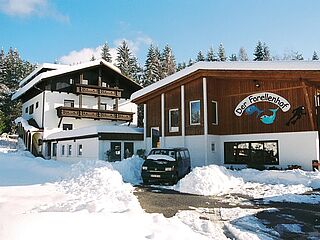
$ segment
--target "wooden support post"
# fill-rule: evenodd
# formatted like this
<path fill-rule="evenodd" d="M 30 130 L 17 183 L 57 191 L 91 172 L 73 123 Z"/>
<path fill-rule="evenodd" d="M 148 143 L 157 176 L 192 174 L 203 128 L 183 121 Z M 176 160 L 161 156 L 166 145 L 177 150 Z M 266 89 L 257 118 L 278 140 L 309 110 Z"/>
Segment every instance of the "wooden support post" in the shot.
<path fill-rule="evenodd" d="M 306 103 L 307 110 L 311 126 L 312 130 L 314 131 L 316 130 L 313 116 L 312 109 L 312 105 L 311 105 L 309 96 L 306 83 L 302 80 L 301 82 L 303 87 L 303 91 Z"/>
<path fill-rule="evenodd" d="M 102 83 L 102 72 L 101 67 L 99 67 L 99 71 L 98 82 L 98 86 L 101 87 Z M 101 102 L 101 98 L 100 93 L 101 89 L 99 87 L 98 92 L 99 90 L 99 95 L 97 99 L 98 109 L 100 109 Z"/>

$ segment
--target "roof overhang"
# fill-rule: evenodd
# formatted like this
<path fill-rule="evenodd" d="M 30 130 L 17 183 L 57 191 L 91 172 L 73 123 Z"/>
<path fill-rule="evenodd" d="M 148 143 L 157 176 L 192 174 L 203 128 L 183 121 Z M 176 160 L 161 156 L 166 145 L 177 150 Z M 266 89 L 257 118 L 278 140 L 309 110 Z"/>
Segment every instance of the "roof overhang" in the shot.
<path fill-rule="evenodd" d="M 164 89 L 169 89 L 171 85 L 179 81 L 189 78 L 194 79 L 193 77 L 208 77 L 223 78 L 230 77 L 230 79 L 242 79 L 240 74 L 245 72 L 259 78 L 259 74 L 263 80 L 267 80 L 264 74 L 267 73 L 272 75 L 277 74 L 284 80 L 292 80 L 293 75 L 298 80 L 302 78 L 307 78 L 308 82 L 318 84 L 320 83 L 320 62 L 316 61 L 244 61 L 242 62 L 198 62 L 180 71 L 146 87 L 136 92 L 131 95 L 131 101 L 138 104 L 142 102 L 142 100 L 147 98 L 155 93 Z"/>

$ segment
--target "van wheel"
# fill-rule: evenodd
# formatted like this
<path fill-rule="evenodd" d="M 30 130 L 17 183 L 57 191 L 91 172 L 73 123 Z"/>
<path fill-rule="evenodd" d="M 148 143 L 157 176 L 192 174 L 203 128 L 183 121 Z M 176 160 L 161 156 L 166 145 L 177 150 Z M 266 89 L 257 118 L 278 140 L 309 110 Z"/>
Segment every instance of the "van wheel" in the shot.
<path fill-rule="evenodd" d="M 174 176 L 172 180 L 173 184 L 176 184 L 177 183 L 179 179 L 178 174 L 178 172 L 175 172 Z"/>

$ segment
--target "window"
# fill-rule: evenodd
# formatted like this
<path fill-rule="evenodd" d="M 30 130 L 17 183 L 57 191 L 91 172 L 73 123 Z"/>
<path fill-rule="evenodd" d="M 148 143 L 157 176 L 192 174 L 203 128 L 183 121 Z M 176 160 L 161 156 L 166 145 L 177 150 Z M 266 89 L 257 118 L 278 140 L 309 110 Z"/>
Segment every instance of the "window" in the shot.
<path fill-rule="evenodd" d="M 35 106 L 36 110 L 39 106 L 39 102 L 36 102 L 36 108 Z"/>
<path fill-rule="evenodd" d="M 78 147 L 78 156 L 82 156 L 83 147 L 82 144 L 79 144 Z"/>
<path fill-rule="evenodd" d="M 82 82 L 82 84 L 87 85 L 88 85 L 89 81 L 87 79 L 83 79 Z"/>
<path fill-rule="evenodd" d="M 34 106 L 33 103 L 30 107 L 29 105 L 29 114 L 33 114 L 34 110 Z"/>
<path fill-rule="evenodd" d="M 252 164 L 275 165 L 279 165 L 278 146 L 278 141 L 274 140 L 275 141 L 266 141 L 244 142 L 224 142 L 224 154 L 225 152 L 224 161 L 225 164 Z"/>
<path fill-rule="evenodd" d="M 211 143 L 211 151 L 214 152 L 216 151 L 216 148 L 215 143 Z"/>
<path fill-rule="evenodd" d="M 100 110 L 107 110 L 107 104 L 103 103 L 101 103 L 100 106 Z"/>
<path fill-rule="evenodd" d="M 25 108 L 25 113 L 28 113 L 28 107 Z"/>
<path fill-rule="evenodd" d="M 179 130 L 179 110 L 177 109 L 170 109 L 169 112 L 169 132 L 178 132 Z"/>
<path fill-rule="evenodd" d="M 184 150 L 185 156 L 186 158 L 190 158 L 189 151 L 188 150 Z"/>
<path fill-rule="evenodd" d="M 57 156 L 57 143 L 53 143 L 52 146 L 52 156 L 55 157 Z"/>
<path fill-rule="evenodd" d="M 73 79 L 71 77 L 69 80 L 70 85 L 74 84 L 73 83 Z"/>
<path fill-rule="evenodd" d="M 212 101 L 211 103 L 212 111 L 212 124 L 217 125 L 218 123 L 218 103 L 216 101 Z"/>
<path fill-rule="evenodd" d="M 200 100 L 196 100 L 194 101 L 190 101 L 190 125 L 200 125 Z"/>
<path fill-rule="evenodd" d="M 72 130 L 73 129 L 73 125 L 71 124 L 63 124 L 63 130 Z"/>
<path fill-rule="evenodd" d="M 65 154 L 65 145 L 62 145 L 61 148 L 61 155 L 64 156 Z"/>
<path fill-rule="evenodd" d="M 64 100 L 64 107 L 74 107 L 74 100 Z"/>
<path fill-rule="evenodd" d="M 71 156 L 72 154 L 72 145 L 68 145 L 68 156 Z"/>

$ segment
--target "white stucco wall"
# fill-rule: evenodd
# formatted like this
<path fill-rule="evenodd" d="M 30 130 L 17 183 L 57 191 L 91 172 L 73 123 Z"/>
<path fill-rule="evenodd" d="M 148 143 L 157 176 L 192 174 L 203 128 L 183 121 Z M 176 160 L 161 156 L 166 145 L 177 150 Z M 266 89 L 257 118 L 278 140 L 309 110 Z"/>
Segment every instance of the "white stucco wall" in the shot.
<path fill-rule="evenodd" d="M 99 158 L 99 143 L 98 138 L 89 138 L 87 139 L 82 139 L 63 141 L 59 141 L 57 145 L 57 156 L 52 158 L 52 159 L 61 160 L 98 160 Z M 78 145 L 82 143 L 82 155 L 78 156 Z M 72 153 L 69 157 L 68 152 L 68 145 L 72 145 Z M 65 155 L 62 155 L 62 145 L 65 145 Z M 51 148 L 51 156 L 52 156 L 52 152 L 53 148 Z"/>
<path fill-rule="evenodd" d="M 276 133 L 258 134 L 229 135 L 221 136 L 221 143 L 219 153 L 220 151 L 220 157 L 223 162 L 224 153 L 223 148 L 224 142 L 231 141 L 246 141 L 269 140 L 278 140 L 279 156 L 279 167 L 286 168 L 290 165 L 300 165 L 305 170 L 312 170 L 312 160 L 319 160 L 319 139 L 317 131 L 309 131 L 305 132 Z"/>
<path fill-rule="evenodd" d="M 44 115 L 45 126 L 44 137 L 50 134 L 52 130 L 58 128 L 59 123 L 60 119 L 58 117 L 56 108 L 64 105 L 64 100 L 74 100 L 74 106 L 79 108 L 79 97 L 74 94 L 61 93 L 46 91 L 45 96 L 45 117 Z M 63 117 L 60 127 L 62 131 L 63 124 L 73 124 L 73 129 L 76 129 L 96 125 L 116 125 L 124 123 L 106 120 L 102 120 L 86 119 L 85 118 L 79 119 Z M 97 98 L 90 96 L 83 96 L 82 103 L 82 108 L 87 108 L 98 109 Z M 131 103 L 124 99 L 119 100 L 119 110 L 124 111 L 137 112 L 137 108 L 136 104 Z M 107 98 L 101 98 L 101 103 L 106 103 L 112 105 L 114 100 Z M 137 114 L 135 114 L 133 124 L 137 124 Z"/>
<path fill-rule="evenodd" d="M 39 126 L 40 127 L 42 127 L 42 113 L 43 108 L 42 103 L 43 93 L 42 93 L 22 104 L 22 117 L 27 120 L 31 119 L 31 118 L 35 119 L 35 120 Z M 33 114 L 30 114 L 29 111 L 29 107 L 33 104 L 34 106 L 34 110 Z M 26 107 L 28 107 L 28 113 L 25 112 Z M 36 108 L 36 104 L 38 101 L 38 108 Z"/>
<path fill-rule="evenodd" d="M 207 150 L 204 143 L 205 139 L 204 135 L 198 136 L 185 136 L 185 145 L 189 150 L 191 155 L 192 167 L 205 165 L 205 151 L 208 155 L 207 165 L 212 164 L 232 166 L 228 164 L 224 164 L 224 142 L 249 141 L 278 140 L 279 160 L 279 165 L 275 166 L 285 169 L 290 165 L 300 165 L 305 170 L 312 170 L 312 160 L 319 160 L 319 139 L 317 131 L 308 131 L 306 132 L 271 133 L 260 134 L 223 135 L 221 136 L 213 135 L 208 135 L 208 146 Z M 179 147 L 183 146 L 183 137 L 179 136 L 171 137 L 167 136 L 164 141 L 165 145 L 159 147 Z M 151 148 L 151 140 L 150 136 L 147 140 L 147 154 Z M 238 168 L 246 167 L 246 165 L 233 165 L 233 167 Z M 216 145 L 214 151 L 212 151 L 212 144 Z"/>

